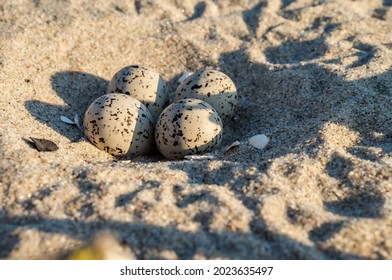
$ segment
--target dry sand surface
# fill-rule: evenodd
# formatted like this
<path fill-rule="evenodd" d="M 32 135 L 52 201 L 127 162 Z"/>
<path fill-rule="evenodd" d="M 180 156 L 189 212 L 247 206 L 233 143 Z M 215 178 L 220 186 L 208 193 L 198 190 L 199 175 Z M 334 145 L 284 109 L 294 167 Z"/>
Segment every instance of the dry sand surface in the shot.
<path fill-rule="evenodd" d="M 85 1 L 79 0 L 1 0 L 0 8 L 0 259 L 55 259 L 88 242 L 99 232 L 109 231 L 117 235 L 121 246 L 139 259 L 392 259 L 392 0 L 204 0 L 136 0 Z M 183 72 L 206 68 L 222 70 L 236 82 L 240 99 L 235 116 L 224 125 L 224 139 L 213 160 L 193 160 L 169 161 L 158 155 L 118 160 L 88 143 L 77 128 L 60 121 L 60 116 L 82 115 L 91 101 L 105 93 L 108 82 L 117 70 L 129 64 L 145 65 L 159 71 L 173 93 Z M 59 149 L 53 152 L 38 152 L 27 140 L 30 136 L 55 141 Z M 258 150 L 245 143 L 248 138 L 260 132 L 271 139 L 265 150 Z M 223 154 L 225 148 L 236 140 L 243 141 L 241 146 Z"/>

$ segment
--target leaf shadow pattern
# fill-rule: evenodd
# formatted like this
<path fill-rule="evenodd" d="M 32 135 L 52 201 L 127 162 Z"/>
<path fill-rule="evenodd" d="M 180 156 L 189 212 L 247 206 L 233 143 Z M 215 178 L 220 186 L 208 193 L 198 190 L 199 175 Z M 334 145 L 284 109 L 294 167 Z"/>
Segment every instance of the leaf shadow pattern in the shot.
<path fill-rule="evenodd" d="M 295 0 L 281 0 L 281 4 L 280 9 L 283 10 L 285 9 L 293 3 L 297 1 Z"/>
<path fill-rule="evenodd" d="M 242 14 L 244 22 L 246 23 L 250 34 L 251 35 L 255 37 L 259 26 L 259 20 L 262 14 L 262 10 L 268 5 L 265 1 L 259 1 L 261 2 L 257 3 L 254 7 L 249 10 L 244 11 Z"/>
<path fill-rule="evenodd" d="M 45 233 L 66 235 L 72 238 L 87 242 L 98 232 L 108 230 L 117 234 L 125 246 L 129 246 L 135 253 L 138 259 L 154 258 L 150 251 L 157 252 L 166 250 L 173 251 L 179 259 L 190 259 L 201 255 L 207 258 L 242 259 L 324 259 L 333 254 L 334 258 L 351 259 L 360 259 L 360 256 L 347 254 L 340 252 L 321 251 L 315 247 L 305 245 L 288 237 L 269 230 L 261 217 L 254 217 L 250 220 L 250 232 L 240 232 L 228 230 L 218 231 L 212 230 L 210 226 L 215 212 L 208 209 L 219 208 L 215 194 L 204 190 L 193 192 L 189 194 L 183 192 L 182 186 L 172 186 L 177 200 L 176 205 L 181 209 L 188 207 L 195 203 L 203 202 L 211 206 L 200 208 L 192 219 L 201 224 L 200 230 L 193 232 L 185 231 L 172 226 L 160 226 L 148 224 L 137 219 L 133 222 L 117 221 L 101 217 L 91 220 L 85 208 L 84 202 L 88 202 L 89 197 L 95 195 L 104 195 L 98 184 L 89 180 L 86 174 L 87 170 L 82 169 L 79 174 L 75 174 L 75 183 L 80 191 L 79 202 L 76 208 L 78 215 L 68 213 L 65 219 L 44 217 L 33 211 L 28 215 L 11 215 L 4 210 L 0 210 L 0 256 L 5 259 L 20 242 L 18 234 L 22 231 L 32 229 Z M 135 191 L 115 199 L 115 204 L 123 206 L 132 202 L 136 192 L 141 192 L 148 189 L 159 191 L 160 187 L 156 181 L 146 181 Z M 251 196 L 241 195 L 240 185 L 235 185 L 236 190 L 232 190 L 248 209 L 255 210 L 259 201 Z M 33 204 L 35 200 L 44 198 L 51 194 L 56 188 L 52 187 L 43 190 L 19 203 L 28 207 Z M 227 165 L 221 170 L 215 171 L 226 177 L 227 183 L 232 181 L 233 171 L 227 174 Z M 200 179 L 195 178 L 191 181 L 197 184 Z M 68 252 L 60 252 L 62 256 Z"/>
<path fill-rule="evenodd" d="M 387 14 L 389 9 L 392 7 L 392 1 L 390 0 L 383 0 L 382 5 L 382 7 L 378 8 L 373 11 L 373 17 L 374 17 L 381 20 L 387 20 L 386 17 Z"/>
<path fill-rule="evenodd" d="M 197 204 L 199 205 L 197 213 L 193 216 L 193 220 L 200 225 L 200 230 L 209 232 L 211 229 L 211 225 L 215 216 L 219 203 L 219 199 L 209 190 L 201 190 L 189 193 L 185 193 L 183 186 L 179 185 L 175 185 L 173 189 L 175 195 L 176 201 L 176 206 L 181 209 L 185 209 L 193 204 Z"/>
<path fill-rule="evenodd" d="M 160 182 L 153 180 L 145 180 L 147 181 L 143 181 L 141 185 L 134 191 L 121 195 L 120 196 L 116 198 L 115 207 L 120 207 L 124 206 L 132 201 L 141 191 L 148 189 L 156 189 L 160 187 Z"/>
<path fill-rule="evenodd" d="M 349 67 L 353 68 L 362 66 L 366 64 L 371 61 L 374 57 L 377 49 L 373 46 L 369 44 L 359 42 L 355 42 L 354 44 L 354 48 L 358 50 L 356 54 L 354 54 L 358 57 L 357 61 L 348 66 Z"/>
<path fill-rule="evenodd" d="M 8 256 L 12 251 L 13 249 L 19 245 L 19 237 L 15 234 L 13 233 L 14 229 L 14 227 L 7 225 L 1 225 L 0 228 L 0 259 L 4 259 L 8 257 Z"/>
<path fill-rule="evenodd" d="M 327 50 L 327 46 L 323 38 L 317 38 L 317 39 L 299 42 L 295 41 L 289 41 L 282 44 L 276 47 L 270 47 L 266 49 L 266 55 L 269 61 L 275 64 L 296 63 L 303 61 L 307 61 L 315 59 L 320 57 L 325 54 Z M 291 50 L 298 50 L 300 53 L 293 55 Z"/>
<path fill-rule="evenodd" d="M 245 50 L 240 49 L 233 52 L 223 54 L 220 58 L 222 70 L 232 75 L 234 81 L 239 84 L 239 91 L 242 95 L 240 101 L 237 121 L 232 124 L 237 132 L 237 138 L 240 133 L 247 134 L 246 127 L 257 128 L 271 137 L 271 141 L 277 141 L 272 144 L 281 148 L 265 150 L 262 156 L 268 160 L 299 151 L 313 157 L 318 148 L 324 141 L 317 136 L 326 123 L 333 122 L 344 126 L 359 133 L 361 147 L 353 147 L 345 150 L 356 157 L 361 158 L 357 155 L 359 151 L 372 161 L 378 161 L 380 157 L 370 152 L 374 148 L 379 148 L 384 153 L 391 153 L 391 138 L 392 87 L 389 82 L 392 77 L 392 68 L 378 75 L 351 81 L 346 81 L 338 75 L 329 71 L 320 64 L 312 63 L 312 59 L 320 59 L 324 54 L 324 38 L 320 37 L 311 42 L 307 42 L 315 51 L 307 56 L 299 55 L 298 50 L 302 53 L 303 45 L 290 42 L 282 44 L 274 48 L 267 48 L 265 54 L 268 61 L 275 64 L 287 64 L 283 67 L 275 67 L 271 70 L 261 63 L 252 62 Z M 337 164 L 342 160 L 351 170 L 354 163 L 335 154 L 326 166 L 326 173 L 348 189 L 346 196 L 334 201 L 324 201 L 324 209 L 344 218 L 383 218 L 382 212 L 385 200 L 376 182 L 367 182 L 367 188 L 359 188 L 346 179 L 348 170 L 344 175 L 334 173 L 342 169 Z M 337 224 L 325 225 L 325 235 L 320 237 L 318 227 L 309 233 L 311 239 L 316 243 L 332 237 L 343 227 L 344 223 L 337 222 Z M 353 63 L 350 67 L 359 67 L 370 62 L 376 49 L 374 46 L 362 46 L 367 54 Z M 251 158 L 259 170 L 268 170 L 269 166 L 263 167 L 257 164 L 257 159 Z M 339 252 L 325 252 L 332 258 L 339 258 Z M 287 57 L 280 55 L 283 49 L 292 54 Z M 327 24 L 325 28 L 330 31 L 337 27 Z M 334 88 L 340 89 L 339 93 L 334 92 Z M 316 23 L 313 28 L 319 28 Z M 293 57 L 300 58 L 296 61 Z M 245 102 L 252 99 L 251 103 Z"/>
<path fill-rule="evenodd" d="M 309 232 L 309 236 L 312 241 L 317 242 L 322 242 L 327 240 L 331 238 L 334 234 L 338 232 L 342 229 L 344 225 L 344 221 L 334 221 L 332 222 L 328 222 L 324 223 L 320 226 L 315 228 Z"/>
<path fill-rule="evenodd" d="M 25 102 L 25 108 L 40 122 L 47 125 L 60 134 L 72 141 L 77 141 L 80 137 L 80 132 L 74 127 L 72 127 L 60 121 L 60 116 L 63 115 L 67 116 L 72 119 L 75 114 L 82 116 L 90 103 L 100 96 L 106 93 L 108 81 L 96 76 L 86 73 L 75 71 L 62 71 L 54 74 L 51 79 L 52 88 L 63 101 L 67 105 L 61 106 L 52 104 L 36 100 L 29 100 Z"/>
<path fill-rule="evenodd" d="M 310 62 L 304 64 L 296 63 L 286 67 L 281 67 L 271 70 L 265 65 L 252 62 L 245 50 L 240 49 L 233 52 L 222 54 L 220 60 L 222 70 L 230 75 L 238 87 L 241 96 L 238 108 L 238 117 L 236 121 L 231 123 L 232 127 L 228 127 L 229 132 L 233 129 L 240 137 L 249 134 L 252 129 L 246 130 L 255 127 L 271 136 L 271 141 L 278 137 L 283 142 L 279 143 L 282 148 L 272 154 L 266 151 L 266 158 L 281 156 L 293 151 L 295 147 L 307 148 L 305 144 L 312 138 L 317 138 L 318 133 L 325 123 L 334 122 L 359 132 L 362 149 L 373 147 L 381 148 L 385 153 L 391 152 L 392 126 L 391 112 L 392 108 L 392 85 L 389 81 L 392 77 L 392 68 L 378 75 L 352 81 L 346 81 L 338 75 L 317 64 Z M 291 61 L 280 61 L 280 53 L 267 48 L 266 52 L 270 54 L 273 63 L 276 59 L 284 64 Z M 283 43 L 281 46 L 294 49 L 290 53 L 296 52 L 298 48 Z M 314 146 L 309 146 L 308 152 L 309 154 Z M 336 88 L 340 89 L 339 93 L 334 92 Z M 380 135 L 376 138 L 373 133 Z M 295 126 L 289 125 L 293 123 L 297 124 Z M 253 100 L 250 104 L 247 100 Z"/>
<path fill-rule="evenodd" d="M 206 1 L 201 1 L 197 3 L 194 8 L 194 12 L 191 17 L 188 18 L 187 21 L 191 21 L 199 18 L 202 17 L 205 12 L 207 6 L 205 2 Z"/>
<path fill-rule="evenodd" d="M 216 204 L 218 204 L 218 201 L 216 197 L 212 195 L 210 191 L 204 190 L 205 191 L 200 191 L 196 193 L 193 193 L 184 197 L 182 197 L 182 199 L 177 201 L 177 207 L 181 208 L 185 208 L 191 204 L 197 201 L 203 200 L 209 203 Z"/>
<path fill-rule="evenodd" d="M 106 230 L 117 233 L 123 244 L 129 246 L 134 250 L 138 259 L 143 259 L 148 250 L 171 250 L 175 252 L 179 259 L 190 259 L 196 254 L 202 254 L 208 257 L 236 259 L 306 259 L 323 258 L 315 249 L 284 236 L 270 234 L 269 238 L 275 242 L 266 241 L 258 238 L 249 233 L 221 232 L 208 232 L 204 231 L 192 232 L 182 231 L 170 226 L 164 227 L 135 222 L 126 222 L 106 220 L 90 221 L 48 218 L 37 216 L 9 216 L 2 214 L 0 218 L 0 223 L 2 227 L 1 239 L 11 241 L 4 247 L 0 247 L 0 255 L 6 257 L 12 246 L 19 243 L 13 233 L 16 229 L 35 229 L 46 233 L 63 234 L 85 241 L 90 240 L 95 233 Z M 359 256 L 343 254 L 342 258 L 360 259 Z"/>
<path fill-rule="evenodd" d="M 96 182 L 92 181 L 88 178 L 91 171 L 89 168 L 81 168 L 83 169 L 73 171 L 74 180 L 73 181 L 74 185 L 76 185 L 79 190 L 79 196 L 75 197 L 69 201 L 64 205 L 64 210 L 68 216 L 72 216 L 78 218 L 89 218 L 94 214 L 96 210 L 94 201 L 101 198 L 107 194 L 107 189 L 102 182 Z"/>
<path fill-rule="evenodd" d="M 322 35 L 314 39 L 308 40 L 288 40 L 277 46 L 266 48 L 264 52 L 268 61 L 275 64 L 295 64 L 301 62 L 309 61 L 320 58 L 327 52 L 328 48 L 326 42 L 326 38 L 331 32 L 340 27 L 340 24 L 336 23 L 332 23 L 330 17 L 318 17 L 313 22 L 311 26 L 305 29 L 305 31 L 311 31 L 321 29 L 323 30 Z M 363 63 L 365 63 L 373 57 L 371 55 L 368 60 Z M 357 67 L 356 65 L 351 67 Z"/>
<path fill-rule="evenodd" d="M 348 190 L 348 194 L 343 198 L 333 201 L 324 202 L 324 207 L 330 212 L 344 216 L 359 218 L 382 218 L 383 216 L 381 212 L 385 201 L 385 199 L 377 189 L 377 187 L 370 184 L 366 187 L 359 188 L 352 183 L 348 178 L 348 173 L 353 170 L 353 163 L 348 159 L 334 153 L 327 164 L 327 170 L 328 174 L 341 182 L 342 186 Z"/>
<path fill-rule="evenodd" d="M 361 259 L 361 256 L 347 254 L 336 250 L 328 249 L 321 249 L 315 246 L 305 246 L 301 243 L 281 234 L 271 231 L 266 224 L 261 216 L 252 215 L 249 224 L 249 231 L 245 233 L 239 233 L 228 231 L 215 237 L 221 239 L 236 236 L 240 238 L 249 238 L 248 241 L 257 240 L 258 244 L 262 244 L 266 251 L 267 258 L 272 259 L 309 259 Z M 259 195 L 274 195 L 280 192 L 274 188 L 265 187 L 265 189 L 258 189 L 259 193 L 256 195 L 247 194 L 245 189 L 242 189 L 248 185 L 245 181 L 252 179 L 252 176 L 244 176 L 243 180 L 234 179 L 237 171 L 240 175 L 245 168 L 236 169 L 237 164 L 233 162 L 228 162 L 213 171 L 208 170 L 208 161 L 195 162 L 175 163 L 171 164 L 171 168 L 178 169 L 187 172 L 190 184 L 197 185 L 208 183 L 213 184 L 220 188 L 229 189 L 233 194 L 246 208 L 255 213 L 261 201 Z M 213 207 L 221 207 L 217 198 L 210 191 L 198 191 L 184 196 L 182 186 L 176 186 L 175 191 L 177 194 L 178 205 L 181 207 L 187 207 L 195 203 L 206 202 Z M 201 224 L 200 234 L 212 235 L 215 236 L 216 232 L 211 230 L 211 221 L 216 213 L 203 203 L 203 208 L 195 215 L 194 219 Z M 244 244 L 238 243 L 234 240 L 230 240 L 230 244 L 237 243 L 230 250 L 226 247 L 222 256 L 229 256 L 229 258 L 242 258 L 238 251 Z M 324 238 L 327 239 L 333 236 L 334 232 L 328 229 L 329 233 L 324 232 Z M 246 258 L 254 258 L 255 249 L 248 253 Z M 312 236 L 315 242 L 319 234 L 317 231 Z M 223 241 L 217 239 L 215 246 Z M 208 178 L 215 178 L 214 183 Z M 332 228 L 337 232 L 341 229 Z M 196 174 L 204 174 L 204 176 L 199 176 Z M 233 181 L 238 181 L 233 185 Z"/>

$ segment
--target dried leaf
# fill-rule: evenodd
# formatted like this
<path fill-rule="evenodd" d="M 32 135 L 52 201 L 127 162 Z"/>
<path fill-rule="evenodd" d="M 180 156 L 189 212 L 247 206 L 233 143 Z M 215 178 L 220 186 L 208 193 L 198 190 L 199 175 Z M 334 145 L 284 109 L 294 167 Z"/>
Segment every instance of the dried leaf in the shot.
<path fill-rule="evenodd" d="M 51 141 L 46 139 L 42 139 L 30 137 L 31 140 L 38 151 L 54 151 L 58 149 L 58 147 L 55 143 Z"/>

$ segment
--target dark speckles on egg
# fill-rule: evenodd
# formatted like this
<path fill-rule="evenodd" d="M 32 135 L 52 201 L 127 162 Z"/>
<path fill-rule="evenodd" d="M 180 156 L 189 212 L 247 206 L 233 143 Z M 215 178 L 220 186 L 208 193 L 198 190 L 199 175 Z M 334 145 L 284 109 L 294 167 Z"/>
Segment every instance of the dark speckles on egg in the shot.
<path fill-rule="evenodd" d="M 221 143 L 223 129 L 222 122 L 218 114 L 214 108 L 206 102 L 196 99 L 184 99 L 168 106 L 163 112 L 158 120 L 155 131 L 155 138 L 158 149 L 167 159 L 178 159 L 182 158 L 186 155 L 197 153 L 203 153 L 211 151 Z"/>
<path fill-rule="evenodd" d="M 108 86 L 108 93 L 115 92 L 125 93 L 135 98 L 147 107 L 155 123 L 158 117 L 163 110 L 169 100 L 166 88 L 166 83 L 158 73 L 152 69 L 142 66 L 136 65 L 132 65 L 123 68 L 116 73 L 111 80 Z"/>
<path fill-rule="evenodd" d="M 201 70 L 187 77 L 176 90 L 175 101 L 185 98 L 196 98 L 205 101 L 215 108 L 219 115 L 225 120 L 233 116 L 237 102 L 237 90 L 233 81 L 224 73 L 214 70 Z"/>
<path fill-rule="evenodd" d="M 153 146 L 153 121 L 150 113 L 146 107 L 137 100 L 131 96 L 118 93 L 111 93 L 100 97 L 90 105 L 85 114 L 83 127 L 86 137 L 97 147 L 116 156 L 122 156 L 126 157 L 147 154 Z M 104 104 L 103 108 L 98 104 Z M 143 133 L 143 137 L 139 136 Z"/>

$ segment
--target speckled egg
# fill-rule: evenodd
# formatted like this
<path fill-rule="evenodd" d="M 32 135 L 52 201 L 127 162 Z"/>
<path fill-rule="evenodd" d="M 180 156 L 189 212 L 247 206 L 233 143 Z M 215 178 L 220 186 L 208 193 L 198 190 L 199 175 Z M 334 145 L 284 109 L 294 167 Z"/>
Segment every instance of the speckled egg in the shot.
<path fill-rule="evenodd" d="M 117 93 L 113 93 L 103 95 L 97 99 L 90 105 L 85 113 L 83 122 L 84 132 L 90 142 L 100 149 L 105 151 L 115 156 L 124 157 L 128 157 L 147 154 L 154 145 L 153 122 L 150 112 L 147 109 L 140 101 L 128 95 Z"/>
<path fill-rule="evenodd" d="M 224 121 L 233 116 L 238 99 L 236 86 L 232 80 L 225 74 L 219 71 L 213 70 L 201 70 L 191 75 L 183 81 L 177 89 L 176 92 L 175 100 L 179 100 L 185 98 L 197 98 L 205 101 L 214 107 Z"/>
<path fill-rule="evenodd" d="M 219 146 L 222 140 L 223 127 L 221 119 L 219 115 L 213 107 L 204 101 L 196 99 L 182 99 L 170 105 L 163 111 L 158 120 L 155 128 L 155 141 L 160 152 L 168 159 L 181 159 L 186 155 L 195 154 L 199 154 L 212 151 L 215 147 Z"/>
<path fill-rule="evenodd" d="M 145 105 L 153 117 L 154 123 L 167 104 L 168 100 L 168 95 L 166 91 L 166 83 L 156 71 L 146 67 L 136 65 L 132 65 L 123 68 L 116 73 L 111 80 L 108 86 L 108 93 L 115 92 L 126 94 L 135 98 Z"/>

